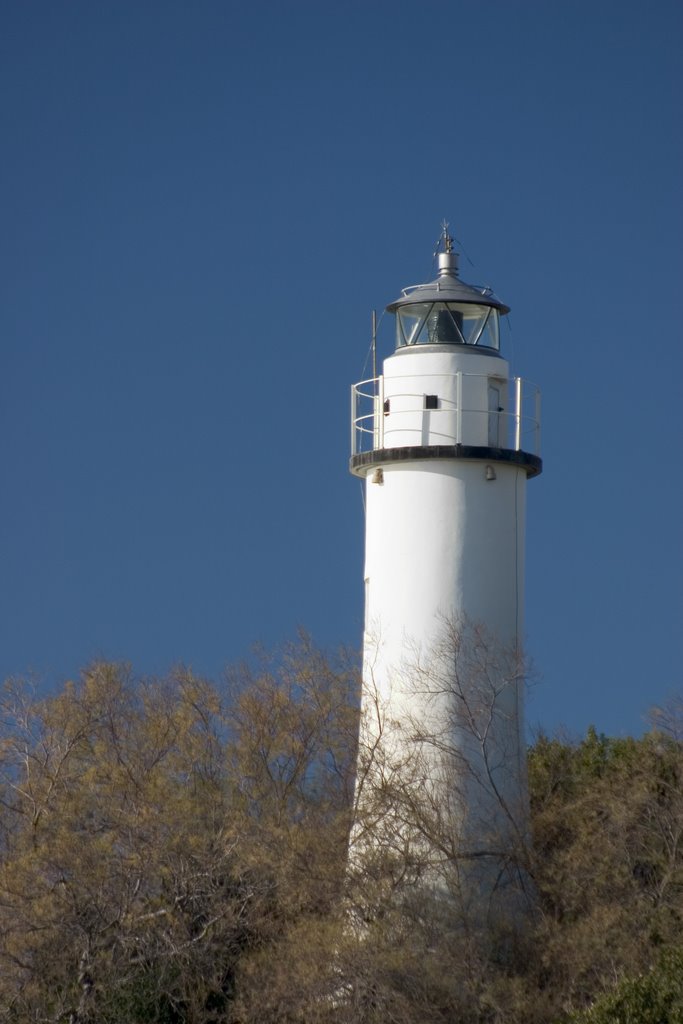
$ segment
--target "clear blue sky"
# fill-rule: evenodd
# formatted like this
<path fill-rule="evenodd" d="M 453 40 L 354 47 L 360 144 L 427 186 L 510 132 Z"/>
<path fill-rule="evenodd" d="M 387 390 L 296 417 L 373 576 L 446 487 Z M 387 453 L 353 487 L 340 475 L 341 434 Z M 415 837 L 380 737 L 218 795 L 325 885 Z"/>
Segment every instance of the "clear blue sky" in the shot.
<path fill-rule="evenodd" d="M 446 217 L 476 266 L 462 260 L 462 277 L 491 285 L 513 309 L 503 342 L 514 371 L 540 384 L 544 398 L 544 475 L 530 483 L 527 546 L 527 635 L 539 678 L 529 699 L 529 721 L 580 732 L 591 722 L 608 733 L 639 732 L 647 708 L 681 687 L 683 362 L 681 358 L 683 8 L 678 0 L 639 2 L 323 2 L 6 2 L 0 8 L 0 109 L 3 212 L 0 240 L 0 415 L 2 500 L 0 518 L 0 675 L 34 673 L 46 686 L 59 683 L 95 657 L 129 660 L 139 672 L 163 672 L 179 660 L 214 678 L 258 641 L 269 647 L 292 637 L 302 624 L 322 646 L 361 643 L 363 523 L 358 481 L 348 475 L 349 385 L 364 375 L 371 312 L 397 297 L 401 287 L 432 277 L 431 256 L 442 218 Z M 393 345 L 386 317 L 380 342 L 386 355 Z"/>

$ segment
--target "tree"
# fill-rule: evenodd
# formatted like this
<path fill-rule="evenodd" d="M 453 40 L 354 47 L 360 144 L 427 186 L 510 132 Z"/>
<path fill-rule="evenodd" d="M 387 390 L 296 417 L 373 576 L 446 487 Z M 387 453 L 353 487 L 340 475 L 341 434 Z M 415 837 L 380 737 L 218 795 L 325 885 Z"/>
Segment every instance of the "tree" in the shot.
<path fill-rule="evenodd" d="M 350 705 L 350 670 L 333 671 L 322 655 L 290 649 L 278 667 L 278 679 L 266 672 L 233 674 L 230 706 L 214 687 L 182 671 L 165 680 L 136 680 L 122 666 L 96 665 L 56 697 L 38 701 L 23 688 L 8 688 L 3 703 L 3 736 L 1 752 L 3 857 L 0 867 L 0 1002 L 7 1020 L 203 1022 L 233 1019 L 237 969 L 248 952 L 279 945 L 292 927 L 325 911 L 343 875 L 343 852 L 348 821 L 342 739 Z"/>
<path fill-rule="evenodd" d="M 373 728 L 363 730 L 358 761 L 358 674 L 353 659 L 325 657 L 304 639 L 279 654 L 233 669 L 219 687 L 180 669 L 164 679 L 138 679 L 124 666 L 94 665 L 52 697 L 40 697 L 24 685 L 7 685 L 0 707 L 0 1019 L 5 1024 L 151 1022 L 166 1024 L 535 1024 L 648 1019 L 677 1022 L 679 993 L 675 986 L 683 941 L 683 751 L 680 715 L 674 703 L 654 715 L 655 727 L 641 739 L 612 740 L 591 729 L 583 740 L 539 735 L 529 754 L 533 849 L 523 840 L 513 855 L 538 894 L 538 914 L 485 944 L 462 910 L 461 869 L 473 852 L 432 774 L 436 764 L 464 769 L 463 746 L 416 717 L 400 723 L 408 742 L 377 742 L 394 729 L 378 693 Z M 470 726 L 481 750 L 475 782 L 487 782 L 487 724 L 501 707 L 501 664 L 481 647 L 475 653 L 459 648 L 455 686 L 476 668 L 483 687 L 468 690 Z M 443 689 L 439 677 L 422 665 L 413 685 Z"/>
<path fill-rule="evenodd" d="M 132 680 L 126 669 L 99 664 L 85 673 L 80 685 L 69 685 L 55 698 L 30 703 L 24 693 L 8 693 L 5 702 L 5 724 L 15 727 L 3 743 L 4 811 L 8 840 L 0 881 L 0 954 L 5 1002 L 17 1019 L 43 1015 L 56 1020 L 114 1020 L 144 999 L 155 1002 L 157 1019 L 173 1021 L 182 1005 L 191 1020 L 197 1005 L 218 997 L 229 980 L 230 948 L 243 940 L 239 909 L 244 893 L 234 894 L 235 841 L 220 777 L 215 696 L 207 686 L 183 673 L 161 683 Z M 228 951 L 227 969 L 206 971 L 205 940 L 209 933 Z"/>
<path fill-rule="evenodd" d="M 609 992 L 619 979 L 649 971 L 663 948 L 674 948 L 681 943 L 683 914 L 683 746 L 671 736 L 656 729 L 640 739 L 610 739 L 591 729 L 581 743 L 540 735 L 531 751 L 530 770 L 534 840 L 534 874 L 539 890 L 543 915 L 540 924 L 543 968 L 547 984 L 564 995 L 558 1007 L 575 1010 L 589 1006 L 601 992 Z"/>
<path fill-rule="evenodd" d="M 425 652 L 416 647 L 403 664 L 388 671 L 383 665 L 377 683 L 366 643 L 365 696 L 361 721 L 361 741 L 351 862 L 359 848 L 363 870 L 377 857 L 386 866 L 390 850 L 403 884 L 417 887 L 423 900 L 431 887 L 437 900 L 448 903 L 460 928 L 479 931 L 485 943 L 502 921 L 517 922 L 533 907 L 534 893 L 529 877 L 529 814 L 520 690 L 524 686 L 525 666 L 518 649 L 501 646 L 480 625 L 443 620 L 440 638 Z"/>
<path fill-rule="evenodd" d="M 625 979 L 611 992 L 602 997 L 586 1011 L 572 1016 L 572 1024 L 681 1024 L 683 1020 L 683 948 L 668 950 L 662 954 L 654 968 L 639 977 Z"/>

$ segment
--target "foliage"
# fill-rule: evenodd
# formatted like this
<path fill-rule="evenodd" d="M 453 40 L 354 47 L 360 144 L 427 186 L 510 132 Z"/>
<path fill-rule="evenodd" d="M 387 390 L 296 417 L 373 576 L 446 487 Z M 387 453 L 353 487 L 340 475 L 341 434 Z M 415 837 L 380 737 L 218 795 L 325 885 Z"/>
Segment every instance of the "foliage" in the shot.
<path fill-rule="evenodd" d="M 95 664 L 53 696 L 36 695 L 26 684 L 7 683 L 0 707 L 0 1022 L 7 1024 L 148 1022 L 152 1024 L 493 1024 L 680 1022 L 683 945 L 683 722 L 680 705 L 659 710 L 643 739 L 608 739 L 591 729 L 582 741 L 539 735 L 528 756 L 534 848 L 522 844 L 515 857 L 537 895 L 536 914 L 517 922 L 501 913 L 483 942 L 462 899 L 473 883 L 457 830 L 424 779 L 424 736 L 400 756 L 376 745 L 358 748 L 358 674 L 352 659 L 325 657 L 304 639 L 280 655 L 232 670 L 219 687 L 180 670 L 165 679 L 138 679 L 124 666 Z"/>
<path fill-rule="evenodd" d="M 602 990 L 610 990 L 619 979 L 648 971 L 661 948 L 681 943 L 683 902 L 683 798 L 682 783 L 683 761 L 681 744 L 660 727 L 639 739 L 608 739 L 590 728 L 585 739 L 577 744 L 540 736 L 530 754 L 530 776 L 535 846 L 535 876 L 542 904 L 543 963 L 549 983 L 564 993 L 564 1007 L 587 1007 Z"/>
<path fill-rule="evenodd" d="M 615 991 L 599 999 L 588 1011 L 571 1016 L 572 1024 L 681 1024 L 683 1020 L 683 948 L 667 950 L 653 969 L 646 974 L 635 978 L 628 978 L 618 985 Z"/>
<path fill-rule="evenodd" d="M 277 667 L 262 665 L 260 673 L 236 672 L 223 692 L 183 671 L 166 680 L 135 680 L 124 667 L 96 664 L 54 698 L 36 699 L 23 687 L 7 686 L 4 697 L 0 768 L 2 862 L 0 866 L 0 1003 L 6 1020 L 203 1022 L 232 1019 L 236 971 L 246 952 L 275 947 L 292 923 L 325 914 L 339 893 L 348 824 L 349 730 L 354 719 L 351 687 L 356 677 L 345 665 L 332 669 L 326 659 L 304 646 L 287 652 Z"/>

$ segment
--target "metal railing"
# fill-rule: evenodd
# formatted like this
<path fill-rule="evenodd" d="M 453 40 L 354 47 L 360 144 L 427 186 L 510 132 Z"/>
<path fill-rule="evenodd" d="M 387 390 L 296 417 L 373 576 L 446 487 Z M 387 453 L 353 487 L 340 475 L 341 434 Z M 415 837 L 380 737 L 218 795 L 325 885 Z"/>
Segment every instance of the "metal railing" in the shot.
<path fill-rule="evenodd" d="M 519 377 L 504 379 L 491 375 L 459 373 L 450 375 L 438 374 L 439 380 L 450 377 L 454 384 L 447 389 L 452 398 L 440 398 L 438 408 L 424 409 L 425 393 L 400 392 L 397 388 L 398 378 L 391 379 L 391 407 L 385 411 L 385 384 L 383 376 L 367 379 L 353 385 L 351 391 L 351 454 L 355 455 L 385 447 L 385 433 L 390 433 L 389 447 L 396 447 L 402 443 L 401 434 L 405 435 L 404 444 L 414 444 L 418 413 L 429 417 L 429 444 L 472 444 L 472 434 L 486 432 L 489 446 L 521 451 L 540 456 L 540 441 L 541 395 L 536 385 Z M 469 407 L 463 399 L 469 385 L 478 382 L 506 388 L 507 394 L 502 399 L 502 405 L 494 409 Z M 488 394 L 485 388 L 480 388 L 480 395 Z M 440 419 L 445 429 L 439 429 Z"/>

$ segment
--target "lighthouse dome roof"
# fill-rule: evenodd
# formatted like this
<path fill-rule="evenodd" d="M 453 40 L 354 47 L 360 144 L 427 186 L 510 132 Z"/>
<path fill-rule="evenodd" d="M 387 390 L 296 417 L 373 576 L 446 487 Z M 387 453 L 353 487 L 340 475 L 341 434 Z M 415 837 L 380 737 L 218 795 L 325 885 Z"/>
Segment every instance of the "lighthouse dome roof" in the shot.
<path fill-rule="evenodd" d="M 442 271 L 434 281 L 404 288 L 400 297 L 386 307 L 387 312 L 394 313 L 401 307 L 412 303 L 441 302 L 470 303 L 482 306 L 490 306 L 495 308 L 502 314 L 508 313 L 511 309 L 501 301 L 489 287 L 468 284 L 460 280 L 455 269 L 448 268 L 446 272 Z"/>

